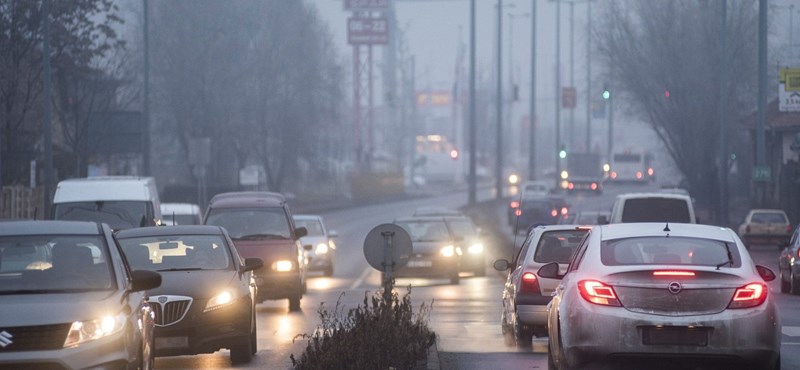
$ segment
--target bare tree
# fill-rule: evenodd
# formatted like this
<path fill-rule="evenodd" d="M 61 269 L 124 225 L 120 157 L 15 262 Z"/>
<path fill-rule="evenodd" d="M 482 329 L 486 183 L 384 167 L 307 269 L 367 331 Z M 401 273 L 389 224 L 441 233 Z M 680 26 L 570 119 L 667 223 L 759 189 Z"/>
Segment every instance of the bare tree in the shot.
<path fill-rule="evenodd" d="M 724 57 L 728 64 L 725 82 L 728 94 L 731 142 L 744 141 L 742 130 L 737 130 L 735 124 L 754 107 L 756 64 L 756 30 L 757 22 L 755 9 L 750 2 L 728 1 L 728 52 L 722 56 L 719 42 L 720 24 L 719 2 L 689 0 L 653 1 L 616 0 L 606 4 L 596 24 L 597 50 L 607 72 L 606 79 L 617 97 L 615 100 L 649 123 L 684 176 L 693 194 L 701 201 L 713 201 L 718 179 L 717 159 L 719 151 L 719 63 Z"/>

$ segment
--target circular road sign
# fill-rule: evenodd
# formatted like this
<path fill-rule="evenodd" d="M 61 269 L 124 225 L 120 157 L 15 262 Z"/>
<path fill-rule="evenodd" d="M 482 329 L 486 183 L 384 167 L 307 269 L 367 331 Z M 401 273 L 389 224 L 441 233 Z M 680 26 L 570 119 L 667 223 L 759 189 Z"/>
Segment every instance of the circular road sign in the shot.
<path fill-rule="evenodd" d="M 393 269 L 395 270 L 406 265 L 412 252 L 412 245 L 411 238 L 405 230 L 396 224 L 390 224 L 386 223 L 375 227 L 367 234 L 364 244 L 364 255 L 370 265 L 374 268 L 380 271 L 386 271 L 385 266 L 386 262 L 393 263 Z"/>

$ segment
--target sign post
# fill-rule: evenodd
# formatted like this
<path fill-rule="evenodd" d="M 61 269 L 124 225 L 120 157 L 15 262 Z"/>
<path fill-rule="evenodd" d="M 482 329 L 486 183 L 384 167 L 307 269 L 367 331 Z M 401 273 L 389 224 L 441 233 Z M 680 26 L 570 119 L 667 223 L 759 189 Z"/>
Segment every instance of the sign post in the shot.
<path fill-rule="evenodd" d="M 412 252 L 412 245 L 410 237 L 406 231 L 398 225 L 392 224 L 382 224 L 372 229 L 368 234 L 364 243 L 364 254 L 367 261 L 373 268 L 382 272 L 382 285 L 384 289 L 383 296 L 384 300 L 387 304 L 391 304 L 393 287 L 394 274 L 397 269 L 406 265 Z"/>

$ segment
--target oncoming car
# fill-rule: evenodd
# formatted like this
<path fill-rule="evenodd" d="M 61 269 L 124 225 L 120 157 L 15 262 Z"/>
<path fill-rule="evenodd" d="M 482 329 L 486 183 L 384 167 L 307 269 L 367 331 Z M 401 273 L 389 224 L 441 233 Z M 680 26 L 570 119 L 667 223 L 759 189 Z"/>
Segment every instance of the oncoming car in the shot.
<path fill-rule="evenodd" d="M 339 236 L 335 230 L 329 230 L 326 226 L 322 217 L 317 215 L 294 215 L 293 217 L 296 227 L 304 227 L 307 231 L 307 235 L 299 239 L 306 251 L 306 257 L 308 261 L 308 267 L 309 271 L 322 271 L 325 276 L 333 276 L 334 270 L 334 263 L 336 252 L 336 245 L 333 239 Z"/>
<path fill-rule="evenodd" d="M 155 272 L 129 269 L 107 225 L 90 222 L 57 221 L 0 221 L 0 328 L 0 369 L 152 369 L 154 365 L 154 324 L 151 308 L 145 291 L 161 285 L 161 276 Z"/>
<path fill-rule="evenodd" d="M 443 217 L 412 217 L 394 220 L 394 223 L 406 230 L 411 238 L 413 251 L 406 266 L 394 272 L 394 277 L 435 277 L 448 278 L 453 285 L 460 282 L 459 272 L 463 251 L 458 242 L 463 240 L 457 240 L 451 233 Z"/>
<path fill-rule="evenodd" d="M 225 230 L 221 227 L 193 225 L 189 226 L 155 227 L 130 229 L 117 232 L 116 237 L 131 266 L 136 269 L 155 270 L 162 274 L 163 280 L 161 287 L 149 291 L 151 296 L 150 302 L 155 314 L 156 335 L 155 348 L 157 356 L 187 355 L 214 352 L 222 348 L 230 348 L 230 358 L 233 363 L 249 362 L 257 350 L 256 301 L 256 288 L 251 271 L 261 267 L 263 263 L 259 258 L 243 258 L 239 256 Z"/>
<path fill-rule="evenodd" d="M 780 370 L 781 327 L 775 302 L 766 283 L 775 279 L 775 274 L 766 267 L 755 265 L 744 246 L 732 230 L 713 226 L 684 224 L 641 223 L 611 225 L 594 227 L 572 257 L 565 275 L 561 274 L 557 263 L 546 264 L 537 273 L 542 278 L 561 279 L 548 311 L 549 369 L 572 369 L 597 360 L 645 357 L 684 359 L 712 358 L 718 361 L 730 360 L 732 367 L 741 365 L 748 369 Z"/>

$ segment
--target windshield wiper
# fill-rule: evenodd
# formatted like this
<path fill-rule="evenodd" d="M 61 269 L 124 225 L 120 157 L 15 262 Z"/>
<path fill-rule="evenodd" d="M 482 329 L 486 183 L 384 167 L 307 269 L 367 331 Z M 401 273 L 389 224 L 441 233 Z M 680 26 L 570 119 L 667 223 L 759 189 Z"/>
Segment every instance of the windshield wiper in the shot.
<path fill-rule="evenodd" d="M 187 267 L 183 268 L 169 268 L 155 270 L 158 272 L 173 271 L 197 271 L 204 270 L 203 268 L 197 267 Z"/>
<path fill-rule="evenodd" d="M 726 265 L 730 265 L 732 267 L 734 264 L 732 253 L 728 244 L 729 243 L 724 243 L 726 250 L 728 259 L 729 260 L 716 265 L 716 269 L 719 270 L 722 266 Z"/>
<path fill-rule="evenodd" d="M 282 235 L 264 233 L 260 234 L 251 234 L 240 236 L 234 239 L 241 240 L 253 240 L 276 239 L 288 239 L 288 238 Z"/>

